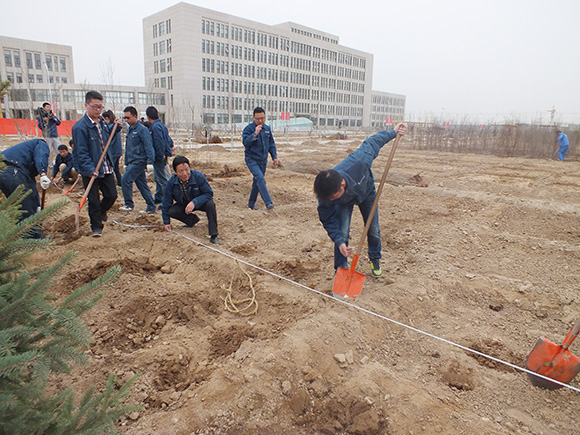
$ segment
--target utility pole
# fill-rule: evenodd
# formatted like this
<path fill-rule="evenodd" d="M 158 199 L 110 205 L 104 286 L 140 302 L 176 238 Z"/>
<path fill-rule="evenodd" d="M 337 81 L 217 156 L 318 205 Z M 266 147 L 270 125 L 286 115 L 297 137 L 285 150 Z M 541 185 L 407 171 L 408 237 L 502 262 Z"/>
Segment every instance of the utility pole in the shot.
<path fill-rule="evenodd" d="M 554 119 L 556 111 L 555 106 L 553 106 L 551 110 L 549 110 L 547 111 L 551 114 L 550 117 L 550 124 L 553 125 L 554 123 Z"/>

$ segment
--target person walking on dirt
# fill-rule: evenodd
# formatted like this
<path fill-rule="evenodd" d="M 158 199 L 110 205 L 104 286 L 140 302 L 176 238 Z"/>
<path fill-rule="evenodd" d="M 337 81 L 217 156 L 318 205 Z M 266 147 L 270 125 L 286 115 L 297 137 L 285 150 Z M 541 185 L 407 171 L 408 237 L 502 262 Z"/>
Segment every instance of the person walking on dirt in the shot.
<path fill-rule="evenodd" d="M 119 189 L 122 185 L 122 175 L 120 171 L 120 159 L 123 154 L 123 150 L 122 146 L 121 135 L 119 134 L 114 137 L 111 142 L 110 147 L 112 149 L 114 172 L 117 186 Z M 112 110 L 106 110 L 102 115 L 109 128 L 112 129 L 116 118 Z"/>
<path fill-rule="evenodd" d="M 265 178 L 268 154 L 271 155 L 274 168 L 280 164 L 277 155 L 276 147 L 270 127 L 264 123 L 266 118 L 264 109 L 260 107 L 255 107 L 253 114 L 255 120 L 244 128 L 242 137 L 245 150 L 245 161 L 248 168 L 253 176 L 253 181 L 248 203 L 248 207 L 253 210 L 257 210 L 256 201 L 259 192 L 268 210 L 274 209 L 274 205 L 267 188 Z"/>
<path fill-rule="evenodd" d="M 174 218 L 181 221 L 188 227 L 192 227 L 201 219 L 194 213 L 198 210 L 205 212 L 208 220 L 208 230 L 210 237 L 210 243 L 221 245 L 218 235 L 216 206 L 213 200 L 213 192 L 205 176 L 200 172 L 191 169 L 189 161 L 185 156 L 176 156 L 172 163 L 175 174 L 171 176 L 167 182 L 162 204 L 161 205 L 162 217 L 166 232 L 171 230 L 170 218 Z"/>
<path fill-rule="evenodd" d="M 172 175 L 168 165 L 168 158 L 172 156 L 174 145 L 173 141 L 169 135 L 167 127 L 160 121 L 158 110 L 153 106 L 149 106 L 146 110 L 147 119 L 152 124 L 149 128 L 152 137 L 153 145 L 155 152 L 155 160 L 153 164 L 154 180 L 156 184 L 156 191 L 154 196 L 155 204 L 160 204 L 162 201 L 167 180 Z"/>
<path fill-rule="evenodd" d="M 126 167 L 124 175 L 122 177 L 122 192 L 124 200 L 124 206 L 119 207 L 121 211 L 133 211 L 134 207 L 133 196 L 133 181 L 147 204 L 146 208 L 142 213 L 152 214 L 156 212 L 156 206 L 150 189 L 147 183 L 146 172 L 148 162 L 152 164 L 155 159 L 155 153 L 153 148 L 153 144 L 149 130 L 143 124 L 139 122 L 138 114 L 136 108 L 132 106 L 129 106 L 124 109 L 124 118 L 129 125 L 129 128 L 126 135 L 125 150 L 125 163 Z"/>
<path fill-rule="evenodd" d="M 33 139 L 13 146 L 1 152 L 6 167 L 0 173 L 0 189 L 6 197 L 10 196 L 18 186 L 24 185 L 25 191 L 31 191 L 22 201 L 19 208 L 24 212 L 18 217 L 19 221 L 27 218 L 35 214 L 40 208 L 40 201 L 35 179 L 36 175 L 40 175 L 40 182 L 42 189 L 46 190 L 50 185 L 50 180 L 47 175 L 48 161 L 50 153 L 50 149 L 46 141 L 39 139 Z M 23 236 L 26 238 L 36 238 L 40 239 L 44 238 L 38 226 L 36 226 L 27 234 Z"/>
<path fill-rule="evenodd" d="M 569 140 L 566 134 L 564 134 L 561 130 L 557 130 L 557 141 L 559 145 L 558 156 L 559 160 L 564 161 L 566 155 L 569 148 Z"/>
<path fill-rule="evenodd" d="M 98 91 L 88 91 L 85 96 L 85 103 L 86 113 L 72 128 L 73 144 L 73 164 L 82 177 L 83 185 L 86 190 L 93 174 L 96 178 L 88 195 L 88 210 L 93 237 L 102 237 L 103 222 L 107 221 L 107 212 L 113 205 L 117 198 L 117 191 L 115 186 L 113 150 L 109 147 L 101 166 L 97 172 L 96 167 L 108 141 L 111 130 L 100 115 L 103 109 L 103 97 Z M 117 128 L 114 134 L 119 134 L 121 121 L 117 120 Z M 101 200 L 99 192 L 103 195 Z"/>
<path fill-rule="evenodd" d="M 353 152 L 333 169 L 321 171 L 315 178 L 314 191 L 319 201 L 318 206 L 318 212 L 319 218 L 328 234 L 335 244 L 334 255 L 334 266 L 336 271 L 338 267 L 347 268 L 347 259 L 354 251 L 348 245 L 353 206 L 357 204 L 366 225 L 376 194 L 375 184 L 372 169 L 373 160 L 379 155 L 381 148 L 398 134 L 404 135 L 406 131 L 406 124 L 398 123 L 394 130 L 382 131 L 366 139 L 357 150 Z M 373 277 L 383 276 L 380 262 L 381 256 L 381 244 L 378 207 L 371 222 L 367 237 L 368 243 L 368 253 Z"/>

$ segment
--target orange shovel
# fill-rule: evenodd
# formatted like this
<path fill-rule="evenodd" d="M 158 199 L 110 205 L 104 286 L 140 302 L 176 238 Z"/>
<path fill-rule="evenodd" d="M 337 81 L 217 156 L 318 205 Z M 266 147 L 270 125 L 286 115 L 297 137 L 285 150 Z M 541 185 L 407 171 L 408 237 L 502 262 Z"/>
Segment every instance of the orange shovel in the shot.
<path fill-rule="evenodd" d="M 578 320 L 571 330 L 567 334 L 561 346 L 549 341 L 541 336 L 529 356 L 526 363 L 526 368 L 532 371 L 563 383 L 569 383 L 580 371 L 580 359 L 572 354 L 568 349 L 580 331 L 580 320 Z M 528 373 L 530 380 L 533 385 L 552 390 L 560 388 L 563 386 L 550 381 Z"/>
<path fill-rule="evenodd" d="M 378 204 L 379 199 L 399 141 L 401 136 L 397 134 L 395 141 L 392 147 L 386 167 L 384 171 L 369 215 L 358 245 L 354 254 L 350 269 L 339 267 L 336 274 L 333 286 L 333 294 L 343 297 L 348 297 L 353 298 L 361 293 L 365 281 L 366 275 L 355 271 L 364 242 L 369 229 Z"/>

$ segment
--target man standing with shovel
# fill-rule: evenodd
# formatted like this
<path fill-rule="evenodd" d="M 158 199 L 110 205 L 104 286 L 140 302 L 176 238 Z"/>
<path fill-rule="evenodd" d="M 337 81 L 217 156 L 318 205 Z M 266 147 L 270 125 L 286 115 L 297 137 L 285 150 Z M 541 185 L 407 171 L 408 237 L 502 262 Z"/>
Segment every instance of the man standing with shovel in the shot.
<path fill-rule="evenodd" d="M 316 177 L 314 185 L 314 191 L 319 201 L 318 208 L 319 218 L 328 234 L 335 244 L 334 263 L 335 271 L 339 267 L 347 269 L 347 258 L 353 254 L 353 248 L 348 246 L 351 218 L 354 205 L 358 205 L 366 225 L 376 195 L 376 191 L 372 167 L 373 161 L 379 154 L 382 147 L 398 135 L 403 136 L 406 131 L 406 124 L 398 123 L 394 130 L 382 131 L 366 139 L 357 150 L 353 152 L 333 169 L 321 171 Z M 382 271 L 380 263 L 381 253 L 381 245 L 378 209 L 374 214 L 367 234 L 369 258 L 373 277 L 382 277 Z"/>

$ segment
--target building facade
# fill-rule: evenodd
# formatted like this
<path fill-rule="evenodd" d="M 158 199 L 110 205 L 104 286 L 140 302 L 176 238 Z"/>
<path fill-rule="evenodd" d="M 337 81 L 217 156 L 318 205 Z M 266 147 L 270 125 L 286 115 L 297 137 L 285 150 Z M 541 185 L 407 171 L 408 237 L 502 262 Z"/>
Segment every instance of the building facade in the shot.
<path fill-rule="evenodd" d="M 34 119 L 37 115 L 37 109 L 45 102 L 51 102 L 58 116 L 64 120 L 77 120 L 85 113 L 84 102 L 86 91 L 97 90 L 103 94 L 106 106 L 119 116 L 126 105 L 134 105 L 143 115 L 147 106 L 155 105 L 163 116 L 166 111 L 166 94 L 162 92 L 149 92 L 145 87 L 123 86 L 114 86 L 75 83 L 72 50 L 71 46 L 0 36 L 0 46 L 3 54 L 0 60 L 0 81 L 10 80 L 9 94 L 2 99 L 2 115 L 9 118 Z"/>
<path fill-rule="evenodd" d="M 338 36 L 290 22 L 272 26 L 184 3 L 180 3 L 143 19 L 144 58 L 146 87 L 151 90 L 167 93 L 168 122 L 183 124 L 226 124 L 251 121 L 253 107 L 262 106 L 270 119 L 285 119 L 289 117 L 308 117 L 319 127 L 359 129 L 372 126 L 372 85 L 373 55 L 365 52 L 340 45 Z"/>
<path fill-rule="evenodd" d="M 371 111 L 371 127 L 380 129 L 384 129 L 390 127 L 394 124 L 404 120 L 405 112 L 405 105 L 406 99 L 404 95 L 390 93 L 377 91 L 372 91 L 371 100 L 372 104 Z"/>

